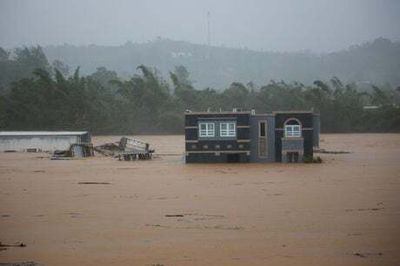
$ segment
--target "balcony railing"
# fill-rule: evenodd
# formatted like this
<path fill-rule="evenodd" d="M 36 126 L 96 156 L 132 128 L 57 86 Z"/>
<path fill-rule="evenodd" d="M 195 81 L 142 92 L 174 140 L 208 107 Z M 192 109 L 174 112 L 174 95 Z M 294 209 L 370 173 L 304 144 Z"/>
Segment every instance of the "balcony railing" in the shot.
<path fill-rule="evenodd" d="M 304 139 L 301 137 L 284 137 L 280 140 L 282 140 L 282 151 L 303 151 L 304 147 Z"/>

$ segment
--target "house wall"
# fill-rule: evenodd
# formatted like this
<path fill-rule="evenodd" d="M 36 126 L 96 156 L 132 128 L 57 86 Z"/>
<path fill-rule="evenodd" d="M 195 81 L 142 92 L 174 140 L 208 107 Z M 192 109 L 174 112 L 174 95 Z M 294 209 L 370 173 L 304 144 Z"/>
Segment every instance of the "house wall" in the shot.
<path fill-rule="evenodd" d="M 27 149 L 38 149 L 44 151 L 65 150 L 69 148 L 71 144 L 76 143 L 80 143 L 81 137 L 79 136 L 33 136 L 25 135 L 23 136 L 0 136 L 0 151 L 14 150 L 15 151 L 24 151 Z"/>
<path fill-rule="evenodd" d="M 320 114 L 313 114 L 313 145 L 315 148 L 319 148 L 319 144 L 320 126 Z"/>
<path fill-rule="evenodd" d="M 250 113 L 202 113 L 200 114 L 190 113 L 185 115 L 185 137 L 186 163 L 206 162 L 226 162 L 231 159 L 232 159 L 230 154 L 238 154 L 238 160 L 241 162 L 248 162 L 250 155 Z M 215 122 L 216 137 L 199 138 L 198 133 L 198 126 L 199 122 Z M 219 137 L 219 123 L 226 121 L 236 121 L 236 137 Z"/>
<path fill-rule="evenodd" d="M 284 137 L 281 139 L 282 153 L 282 157 L 281 161 L 283 162 L 287 162 L 288 161 L 287 154 L 291 152 L 293 152 L 297 153 L 297 162 L 299 162 L 303 161 L 304 155 L 304 138 L 302 137 L 294 137 L 288 138 Z"/>
<path fill-rule="evenodd" d="M 228 156 L 231 154 L 227 153 L 223 153 L 217 154 L 215 152 L 211 152 L 209 153 L 194 153 L 187 155 L 186 156 L 186 163 L 225 163 L 229 162 L 229 160 Z M 238 154 L 239 158 L 237 162 L 239 162 L 244 163 L 249 162 L 249 155 L 246 153 L 240 153 Z"/>
<path fill-rule="evenodd" d="M 298 119 L 302 125 L 303 149 L 304 147 L 303 154 L 304 157 L 313 157 L 313 114 L 310 112 L 301 112 L 297 113 L 293 112 L 289 112 L 287 113 L 276 113 L 275 116 L 275 158 L 277 162 L 282 162 L 282 139 L 284 136 L 284 124 L 287 119 L 294 118 Z"/>
<path fill-rule="evenodd" d="M 251 152 L 250 159 L 251 162 L 275 162 L 275 120 L 273 114 L 266 114 L 264 115 L 252 115 L 250 119 L 250 140 L 251 138 L 250 148 Z M 263 158 L 259 156 L 259 121 L 266 121 L 267 123 L 266 131 L 267 135 L 267 157 Z"/>

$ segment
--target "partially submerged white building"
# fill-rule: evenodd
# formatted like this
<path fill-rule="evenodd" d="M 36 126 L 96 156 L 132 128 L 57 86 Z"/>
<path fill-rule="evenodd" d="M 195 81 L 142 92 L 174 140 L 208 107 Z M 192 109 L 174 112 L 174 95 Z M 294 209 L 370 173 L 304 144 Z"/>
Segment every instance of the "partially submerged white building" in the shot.
<path fill-rule="evenodd" d="M 71 144 L 82 144 L 91 142 L 91 137 L 88 131 L 84 131 L 0 131 L 0 152 L 9 151 L 24 151 L 31 150 L 44 151 L 67 150 L 70 148 Z"/>

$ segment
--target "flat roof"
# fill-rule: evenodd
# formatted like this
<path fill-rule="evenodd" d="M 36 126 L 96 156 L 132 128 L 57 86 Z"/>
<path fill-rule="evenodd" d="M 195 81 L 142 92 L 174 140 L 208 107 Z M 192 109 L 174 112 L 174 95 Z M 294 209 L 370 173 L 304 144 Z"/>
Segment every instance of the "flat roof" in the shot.
<path fill-rule="evenodd" d="M 249 111 L 234 112 L 230 111 L 220 111 L 222 112 L 217 111 L 213 112 L 209 112 L 205 111 L 206 112 L 186 112 L 183 114 L 188 115 L 203 115 L 210 114 L 208 115 L 221 114 L 251 114 L 251 112 Z"/>
<path fill-rule="evenodd" d="M 88 131 L 0 131 L 0 136 L 62 136 L 81 135 L 88 134 Z"/>
<path fill-rule="evenodd" d="M 286 114 L 284 113 L 291 114 L 295 114 L 297 113 L 299 114 L 308 113 L 306 114 L 310 113 L 314 113 L 314 111 L 310 110 L 301 110 L 295 111 L 297 110 L 293 110 L 291 111 L 274 111 L 271 113 L 276 114 Z"/>
<path fill-rule="evenodd" d="M 293 110 L 289 110 L 291 111 L 273 111 L 269 113 L 260 113 L 252 114 L 251 111 L 244 111 L 236 112 L 228 111 L 224 111 L 218 112 L 220 111 L 208 112 L 186 112 L 183 114 L 188 115 L 207 115 L 226 114 L 249 114 L 253 116 L 262 115 L 268 115 L 283 114 L 287 113 L 288 114 L 292 114 L 299 113 L 297 114 L 309 113 L 318 114 L 311 110 L 297 110 L 299 111 Z"/>

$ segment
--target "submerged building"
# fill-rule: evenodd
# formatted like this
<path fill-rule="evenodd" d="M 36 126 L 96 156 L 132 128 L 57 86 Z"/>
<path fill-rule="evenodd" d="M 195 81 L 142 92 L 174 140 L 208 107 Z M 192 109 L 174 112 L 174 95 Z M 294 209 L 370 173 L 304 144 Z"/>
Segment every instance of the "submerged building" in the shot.
<path fill-rule="evenodd" d="M 46 151 L 65 150 L 69 149 L 72 144 L 83 144 L 91 142 L 91 137 L 88 131 L 84 131 L 0 131 L 0 151 Z"/>
<path fill-rule="evenodd" d="M 230 112 L 185 112 L 185 153 L 186 163 L 214 163 L 235 162 L 302 162 L 304 158 L 313 158 L 313 147 L 319 147 L 320 119 L 320 115 L 311 111 L 280 111 L 264 114 L 257 114 L 253 111 L 234 111 Z"/>

